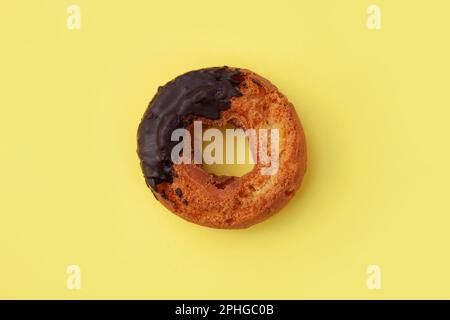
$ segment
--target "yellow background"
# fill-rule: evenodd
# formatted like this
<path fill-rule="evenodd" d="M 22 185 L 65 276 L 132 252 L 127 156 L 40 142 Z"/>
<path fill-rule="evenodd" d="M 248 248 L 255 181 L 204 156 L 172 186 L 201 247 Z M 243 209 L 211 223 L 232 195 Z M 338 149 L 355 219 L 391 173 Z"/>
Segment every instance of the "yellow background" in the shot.
<path fill-rule="evenodd" d="M 74 0 L 0 1 L 0 109 L 0 298 L 450 298 L 450 260 L 449 139 L 450 135 L 449 58 L 449 1 L 376 1 L 382 11 L 382 29 L 378 31 L 366 28 L 368 1 L 126 1 Z M 136 131 L 140 118 L 157 87 L 181 73 L 200 67 L 226 65 L 249 68 L 270 79 L 296 105 L 308 138 L 309 165 L 304 184 L 288 206 L 270 220 L 246 230 L 231 231 L 210 229 L 187 223 L 164 209 L 145 186 L 136 153 Z M 372 263 L 382 267 L 382 290 L 366 289 L 366 267 Z M 66 289 L 66 267 L 72 264 L 81 266 L 81 290 Z M 81 7 L 81 30 L 66 29 L 67 8 L 72 3 Z"/>

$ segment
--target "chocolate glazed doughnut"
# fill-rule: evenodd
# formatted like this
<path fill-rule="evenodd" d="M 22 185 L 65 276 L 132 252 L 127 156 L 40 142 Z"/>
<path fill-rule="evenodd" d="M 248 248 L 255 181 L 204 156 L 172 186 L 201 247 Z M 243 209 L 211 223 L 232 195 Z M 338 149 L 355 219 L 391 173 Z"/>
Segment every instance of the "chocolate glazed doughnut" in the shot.
<path fill-rule="evenodd" d="M 293 105 L 267 80 L 249 70 L 225 67 L 217 67 L 192 71 L 179 76 L 160 88 L 149 104 L 138 129 L 138 154 L 146 183 L 160 202 L 174 213 L 191 222 L 201 225 L 217 228 L 244 228 L 265 220 L 283 207 L 294 194 L 299 187 L 306 170 L 306 144 L 303 130 Z M 277 173 L 272 175 L 261 175 L 261 169 L 268 166 L 257 160 L 253 170 L 240 177 L 220 176 L 205 172 L 200 164 L 173 163 L 171 159 L 171 150 L 179 141 L 171 141 L 172 132 L 180 127 L 192 131 L 193 121 L 201 121 L 204 127 L 213 126 L 220 127 L 231 124 L 244 130 L 249 129 L 279 129 L 279 165 Z"/>

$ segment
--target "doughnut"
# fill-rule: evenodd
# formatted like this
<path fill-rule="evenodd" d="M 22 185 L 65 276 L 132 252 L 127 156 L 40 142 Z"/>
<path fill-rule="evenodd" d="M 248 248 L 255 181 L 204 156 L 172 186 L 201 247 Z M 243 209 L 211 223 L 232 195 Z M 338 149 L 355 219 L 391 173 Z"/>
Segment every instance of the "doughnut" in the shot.
<path fill-rule="evenodd" d="M 266 79 L 249 70 L 224 66 L 200 69 L 182 74 L 158 89 L 157 93 L 150 102 L 139 124 L 137 135 L 137 151 L 141 167 L 146 183 L 158 201 L 178 216 L 196 224 L 213 228 L 228 229 L 246 228 L 267 219 L 280 210 L 294 195 L 299 188 L 306 170 L 306 143 L 303 129 L 294 107 L 278 89 Z M 275 174 L 262 174 L 262 170 L 270 165 L 259 160 L 260 144 L 256 144 L 257 160 L 252 170 L 240 177 L 228 176 L 219 176 L 205 171 L 201 163 L 172 162 L 171 153 L 172 149 L 180 141 L 172 141 L 172 133 L 180 127 L 192 132 L 194 121 L 199 121 L 205 127 L 222 127 L 232 125 L 243 130 L 254 129 L 259 139 L 261 129 L 278 130 L 278 168 Z M 274 151 L 268 148 L 267 155 Z"/>

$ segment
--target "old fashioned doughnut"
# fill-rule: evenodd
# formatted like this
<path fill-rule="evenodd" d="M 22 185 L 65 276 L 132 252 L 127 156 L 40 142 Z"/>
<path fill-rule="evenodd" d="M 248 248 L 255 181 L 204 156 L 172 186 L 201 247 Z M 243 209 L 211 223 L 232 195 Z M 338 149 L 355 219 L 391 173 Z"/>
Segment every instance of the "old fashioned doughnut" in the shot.
<path fill-rule="evenodd" d="M 158 89 L 145 112 L 138 129 L 138 153 L 142 170 L 147 184 L 160 202 L 177 215 L 191 222 L 208 227 L 232 229 L 248 227 L 266 219 L 282 208 L 294 194 L 299 187 L 306 170 L 306 144 L 303 129 L 293 105 L 269 81 L 249 70 L 227 67 L 214 67 L 189 72 L 179 76 Z M 200 164 L 176 164 L 171 161 L 171 151 L 176 142 L 171 141 L 171 133 L 178 128 L 191 129 L 193 120 L 201 121 L 204 127 L 210 126 L 221 127 L 231 124 L 243 129 L 253 128 L 257 130 L 262 128 L 279 130 L 279 169 L 275 175 L 261 175 L 261 168 L 268 165 L 257 162 L 252 170 L 241 177 L 219 176 L 206 172 Z"/>

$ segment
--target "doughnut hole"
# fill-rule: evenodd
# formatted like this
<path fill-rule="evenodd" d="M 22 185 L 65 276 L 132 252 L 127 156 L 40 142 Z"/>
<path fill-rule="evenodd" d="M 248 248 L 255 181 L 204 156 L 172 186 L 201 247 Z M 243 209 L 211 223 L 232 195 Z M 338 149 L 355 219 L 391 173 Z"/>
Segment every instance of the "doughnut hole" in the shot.
<path fill-rule="evenodd" d="M 222 152 L 216 152 L 218 148 L 213 148 L 211 144 L 215 143 L 213 137 L 211 141 L 203 141 L 202 156 L 203 154 L 203 161 L 202 168 L 208 173 L 221 177 L 221 176 L 232 177 L 240 177 L 252 171 L 255 166 L 254 164 L 255 160 L 250 149 L 250 139 L 244 135 L 233 136 L 228 133 L 227 137 L 227 131 L 239 129 L 240 128 L 231 123 L 229 123 L 224 126 L 217 126 L 213 125 L 206 128 L 207 129 L 216 129 L 220 131 L 222 136 Z M 210 154 L 212 154 L 218 163 L 207 164 L 204 158 Z M 228 184 L 226 182 L 217 184 L 216 187 L 222 189 Z M 231 154 L 235 156 L 231 159 Z M 218 142 L 216 146 L 221 145 Z M 210 147 L 208 152 L 208 144 Z"/>

